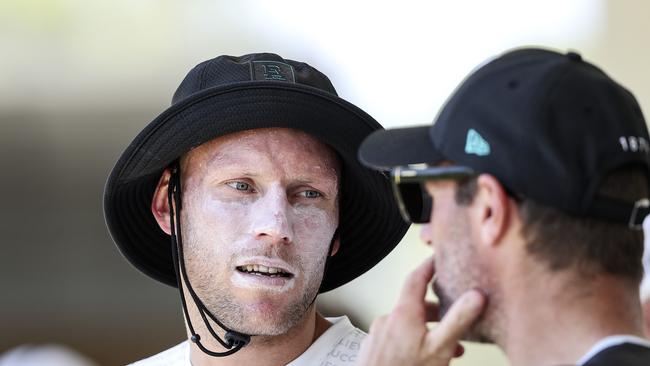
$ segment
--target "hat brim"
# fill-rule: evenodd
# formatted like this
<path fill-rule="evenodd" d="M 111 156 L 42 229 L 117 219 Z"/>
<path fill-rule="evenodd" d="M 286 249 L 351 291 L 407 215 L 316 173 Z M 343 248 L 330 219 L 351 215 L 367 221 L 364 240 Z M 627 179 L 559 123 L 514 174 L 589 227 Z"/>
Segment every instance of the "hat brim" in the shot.
<path fill-rule="evenodd" d="M 164 169 L 172 162 L 192 148 L 217 137 L 236 132 L 259 128 L 294 128 L 311 134 L 333 148 L 341 158 L 342 166 L 339 233 L 341 246 L 336 255 L 331 258 L 321 288 L 321 292 L 329 291 L 346 283 L 366 272 L 387 255 L 399 243 L 409 226 L 403 221 L 393 200 L 389 180 L 384 175 L 361 166 L 356 158 L 358 145 L 372 132 L 382 128 L 374 119 L 352 104 L 331 94 L 313 88 L 295 84 L 266 82 L 249 82 L 232 86 L 207 89 L 171 106 L 147 126 L 126 149 L 116 164 L 107 181 L 104 196 L 104 210 L 108 228 L 121 253 L 138 269 L 156 280 L 175 287 L 176 283 L 170 237 L 160 229 L 150 209 L 155 187 Z"/>
<path fill-rule="evenodd" d="M 430 138 L 430 133 L 431 125 L 406 128 L 400 128 L 385 130 L 379 130 L 374 132 L 364 140 L 359 149 L 358 157 L 362 164 L 373 169 L 385 171 L 398 166 L 403 166 L 423 163 L 433 165 L 445 160 L 444 156 L 435 148 Z"/>

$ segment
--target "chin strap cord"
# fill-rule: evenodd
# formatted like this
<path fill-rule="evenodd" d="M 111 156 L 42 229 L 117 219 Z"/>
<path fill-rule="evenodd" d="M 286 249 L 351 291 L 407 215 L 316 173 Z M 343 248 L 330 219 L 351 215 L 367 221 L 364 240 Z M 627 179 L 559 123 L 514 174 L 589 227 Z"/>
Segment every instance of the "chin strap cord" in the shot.
<path fill-rule="evenodd" d="M 171 165 L 171 175 L 168 187 L 168 200 L 170 211 L 170 225 L 171 231 L 172 253 L 178 288 L 180 293 L 183 311 L 191 336 L 190 340 L 195 343 L 200 350 L 211 356 L 218 357 L 222 357 L 230 355 L 240 350 L 250 342 L 250 335 L 241 333 L 231 330 L 222 324 L 207 308 L 200 299 L 192 287 L 189 281 L 186 270 L 182 244 L 180 214 L 181 204 L 180 166 L 177 161 Z M 229 351 L 217 352 L 209 350 L 201 343 L 201 336 L 195 331 L 190 318 L 183 289 L 183 284 L 186 287 L 205 325 L 212 337 Z M 210 323 L 208 317 L 221 328 L 225 331 L 224 340 L 217 334 Z"/>

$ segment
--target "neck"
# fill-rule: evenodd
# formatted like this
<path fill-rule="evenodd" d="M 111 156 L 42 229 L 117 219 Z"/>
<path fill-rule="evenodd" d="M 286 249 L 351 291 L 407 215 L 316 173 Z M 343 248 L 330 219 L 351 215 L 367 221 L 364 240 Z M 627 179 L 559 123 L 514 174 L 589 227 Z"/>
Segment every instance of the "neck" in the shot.
<path fill-rule="evenodd" d="M 312 305 L 299 323 L 284 334 L 276 336 L 253 336 L 250 343 L 244 348 L 232 355 L 224 357 L 212 357 L 202 352 L 194 343 L 190 341 L 190 358 L 192 366 L 238 366 L 245 365 L 270 366 L 285 365 L 299 356 L 321 335 L 332 325 L 314 310 L 316 306 Z M 220 351 L 225 351 L 215 340 L 204 336 L 201 341 L 209 349 Z M 192 320 L 199 334 L 209 334 L 200 319 Z"/>
<path fill-rule="evenodd" d="M 598 275 L 590 278 L 580 277 L 569 270 L 550 273 L 536 265 L 538 269 L 531 269 L 529 261 L 526 274 L 513 277 L 503 287 L 504 294 L 501 314 L 508 314 L 503 317 L 503 332 L 495 339 L 498 345 L 505 351 L 513 366 L 524 365 L 528 366 L 574 364 L 599 340 L 610 335 L 623 334 L 643 336 L 641 308 L 637 288 L 632 281 L 618 277 L 603 275 Z"/>

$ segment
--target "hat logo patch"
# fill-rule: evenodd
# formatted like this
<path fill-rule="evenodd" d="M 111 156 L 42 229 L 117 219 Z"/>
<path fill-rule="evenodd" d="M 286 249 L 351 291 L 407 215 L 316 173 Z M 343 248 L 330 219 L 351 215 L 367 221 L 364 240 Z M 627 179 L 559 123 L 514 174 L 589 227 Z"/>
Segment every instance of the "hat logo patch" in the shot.
<path fill-rule="evenodd" d="M 622 136 L 619 138 L 619 142 L 623 151 L 628 152 L 637 152 L 650 153 L 650 145 L 647 140 L 643 137 L 631 136 Z"/>
<path fill-rule="evenodd" d="M 474 154 L 480 156 L 485 156 L 489 155 L 491 151 L 489 143 L 474 129 L 469 129 L 466 140 L 465 151 L 468 154 Z"/>
<path fill-rule="evenodd" d="M 294 70 L 292 66 L 282 62 L 272 61 L 253 61 L 252 66 L 252 80 L 272 81 L 295 82 Z"/>

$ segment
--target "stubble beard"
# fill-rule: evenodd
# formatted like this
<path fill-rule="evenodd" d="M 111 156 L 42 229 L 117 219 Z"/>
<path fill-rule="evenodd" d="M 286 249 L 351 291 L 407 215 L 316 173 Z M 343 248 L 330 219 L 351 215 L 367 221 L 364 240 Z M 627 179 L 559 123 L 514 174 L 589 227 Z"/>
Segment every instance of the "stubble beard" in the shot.
<path fill-rule="evenodd" d="M 325 261 L 323 257 L 317 264 L 320 275 L 312 275 L 309 279 L 307 285 L 301 295 L 286 305 L 276 308 L 272 313 L 262 314 L 251 313 L 242 303 L 238 302 L 230 290 L 217 281 L 204 281 L 197 278 L 197 291 L 208 310 L 228 328 L 242 333 L 263 336 L 275 336 L 285 334 L 301 322 L 312 304 L 319 290 Z M 260 298 L 267 296 L 272 297 L 283 296 L 269 292 L 259 294 Z"/>
<path fill-rule="evenodd" d="M 488 323 L 485 316 L 481 316 L 471 328 L 462 336 L 461 340 L 483 343 L 494 343 L 489 335 L 489 329 L 486 333 L 487 328 L 486 325 Z M 437 282 L 434 282 L 433 287 L 435 293 L 438 299 L 439 309 L 439 318 L 442 319 L 456 300 L 449 295 L 447 293 Z"/>
<path fill-rule="evenodd" d="M 450 268 L 451 274 L 445 275 L 449 283 L 441 283 L 439 275 L 433 283 L 433 290 L 439 301 L 439 318 L 442 319 L 454 303 L 464 292 L 474 288 L 479 288 L 485 290 L 489 289 L 489 274 L 483 266 L 474 249 L 474 243 L 469 235 L 470 229 L 465 217 L 459 216 L 461 218 L 450 227 L 454 228 L 450 233 L 451 240 L 446 243 L 453 253 L 444 257 L 444 260 L 451 261 L 443 267 Z M 485 312 L 467 332 L 462 338 L 462 340 L 485 343 L 493 343 L 490 333 L 490 308 L 488 307 Z"/>
<path fill-rule="evenodd" d="M 208 265 L 204 259 L 192 256 L 186 257 L 186 263 L 191 284 L 205 306 L 223 325 L 232 330 L 247 334 L 262 336 L 274 336 L 286 334 L 303 320 L 319 291 L 323 276 L 327 253 L 323 253 L 317 262 L 309 268 L 305 268 L 304 262 L 300 256 L 293 257 L 291 262 L 298 271 L 307 282 L 302 288 L 301 294 L 289 303 L 283 306 L 279 306 L 270 313 L 262 314 L 257 313 L 253 310 L 247 309 L 245 305 L 238 301 L 233 293 L 232 289 L 228 288 L 229 274 L 220 274 L 215 271 L 213 266 Z M 270 291 L 258 293 L 259 298 L 277 298 L 283 296 L 291 296 L 274 293 Z M 198 246 L 194 244 L 192 239 L 188 237 L 187 246 L 194 253 L 198 250 Z M 259 255 L 271 257 L 283 257 L 275 253 L 256 253 Z M 224 268 L 232 268 L 232 266 L 225 266 Z"/>

